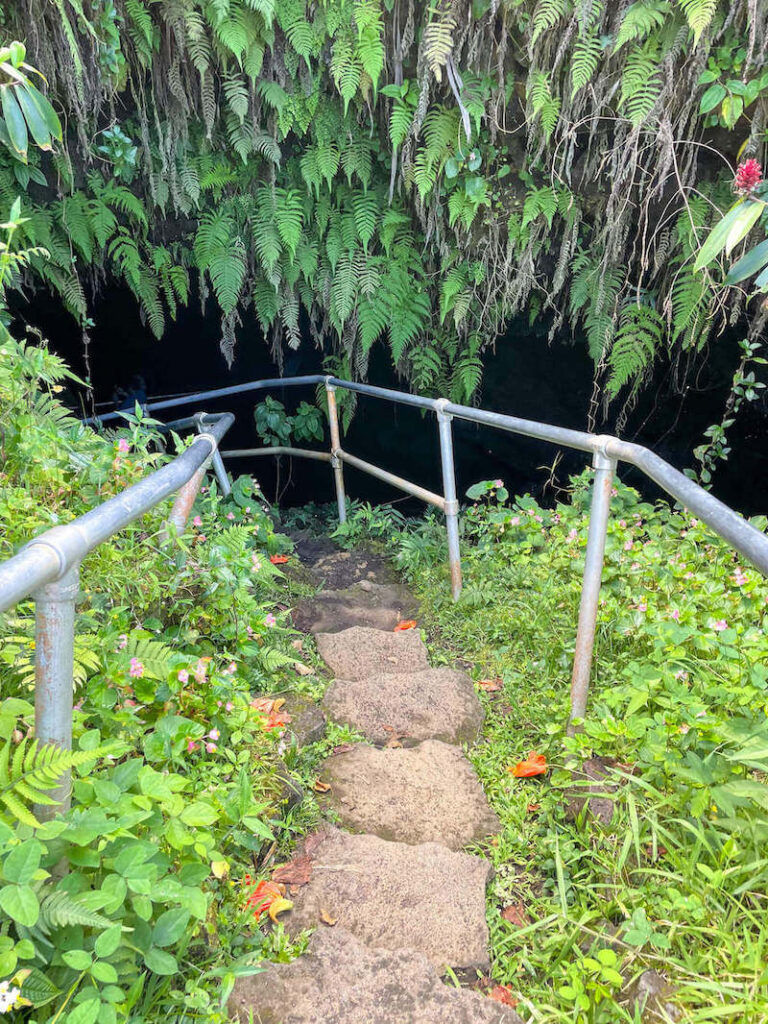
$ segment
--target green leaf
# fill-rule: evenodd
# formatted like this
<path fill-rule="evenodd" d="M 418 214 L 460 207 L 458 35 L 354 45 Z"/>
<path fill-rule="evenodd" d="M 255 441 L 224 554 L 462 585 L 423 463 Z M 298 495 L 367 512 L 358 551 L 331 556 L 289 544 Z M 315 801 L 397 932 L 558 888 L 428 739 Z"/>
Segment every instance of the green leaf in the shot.
<path fill-rule="evenodd" d="M 90 967 L 93 961 L 91 954 L 81 949 L 75 949 L 62 952 L 62 960 L 72 969 L 78 971 L 85 971 Z"/>
<path fill-rule="evenodd" d="M 105 958 L 111 956 L 116 950 L 120 944 L 122 933 L 122 929 L 120 924 L 115 924 L 106 930 L 96 938 L 94 945 L 94 950 L 97 956 L 101 958 Z"/>
<path fill-rule="evenodd" d="M 32 95 L 25 86 L 20 86 L 16 92 L 16 97 L 26 121 L 29 130 L 36 144 L 40 149 L 48 151 L 52 149 L 52 143 L 51 136 L 44 118 Z"/>
<path fill-rule="evenodd" d="M 727 94 L 726 88 L 717 82 L 708 88 L 704 93 L 701 99 L 699 113 L 704 114 L 708 113 L 720 104 Z"/>
<path fill-rule="evenodd" d="M 31 839 L 24 842 L 17 847 L 13 848 L 3 864 L 3 876 L 6 881 L 20 885 L 25 885 L 32 881 L 39 866 L 43 851 L 42 845 L 35 839 Z"/>
<path fill-rule="evenodd" d="M 208 826 L 214 823 L 218 817 L 218 813 L 214 807 L 208 803 L 197 800 L 182 810 L 180 817 L 183 823 L 190 826 Z"/>
<path fill-rule="evenodd" d="M 752 276 L 763 268 L 768 262 L 768 238 L 753 248 L 732 265 L 725 279 L 726 284 L 735 284 Z"/>
<path fill-rule="evenodd" d="M 742 211 L 747 204 L 740 199 L 714 227 L 700 249 L 693 268 L 695 272 L 700 270 L 713 260 L 722 250 L 725 245 L 732 228 L 742 214 Z"/>
<path fill-rule="evenodd" d="M 3 86 L 0 90 L 2 97 L 2 107 L 5 124 L 11 144 L 18 158 L 23 162 L 27 163 L 28 135 L 26 122 L 15 95 L 15 90 L 13 86 Z"/>
<path fill-rule="evenodd" d="M 37 922 L 39 915 L 39 904 L 35 893 L 29 886 L 15 885 L 4 886 L 0 891 L 0 908 L 11 918 L 18 923 L 27 927 L 33 927 Z"/>
<path fill-rule="evenodd" d="M 64 1019 L 65 1024 L 94 1024 L 99 1014 L 101 1006 L 101 1002 L 98 997 L 94 997 L 83 1002 L 68 1013 Z"/>
<path fill-rule="evenodd" d="M 104 984 L 115 984 L 118 980 L 118 975 L 115 968 L 111 963 L 101 962 L 97 962 L 92 965 L 90 972 L 91 976 L 98 981 Z"/>
<path fill-rule="evenodd" d="M 763 211 L 764 204 L 757 202 L 746 202 L 742 208 L 740 216 L 736 218 L 728 233 L 725 244 L 725 253 L 728 257 L 737 244 L 744 239 L 759 218 Z"/>
<path fill-rule="evenodd" d="M 186 908 L 176 908 L 165 912 L 158 919 L 153 932 L 152 941 L 155 946 L 162 947 L 173 945 L 181 938 L 189 921 L 190 913 Z"/>
<path fill-rule="evenodd" d="M 176 958 L 163 950 L 152 947 L 145 957 L 145 966 L 158 975 L 166 976 L 175 974 L 178 970 L 178 966 Z"/>

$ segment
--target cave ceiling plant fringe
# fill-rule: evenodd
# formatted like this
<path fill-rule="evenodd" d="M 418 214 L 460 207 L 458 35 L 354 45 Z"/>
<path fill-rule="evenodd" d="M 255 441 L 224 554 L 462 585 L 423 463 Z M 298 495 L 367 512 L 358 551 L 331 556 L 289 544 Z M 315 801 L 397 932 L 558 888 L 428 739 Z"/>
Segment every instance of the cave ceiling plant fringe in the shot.
<path fill-rule="evenodd" d="M 658 358 L 686 368 L 725 324 L 743 319 L 753 342 L 761 340 L 764 316 L 739 287 L 723 288 L 720 265 L 694 275 L 695 257 L 710 228 L 730 205 L 733 169 L 739 158 L 764 158 L 766 131 L 768 7 L 750 0 L 431 0 L 279 0 L 27 0 L 3 4 L 5 38 L 23 40 L 66 130 L 51 154 L 30 153 L 25 164 L 7 144 L 0 155 L 0 200 L 6 207 L 23 195 L 25 242 L 48 251 L 33 267 L 86 329 L 93 284 L 108 271 L 128 284 L 155 336 L 190 298 L 190 271 L 199 271 L 199 300 L 220 307 L 223 351 L 232 359 L 238 327 L 258 321 L 278 358 L 299 343 L 303 310 L 316 343 L 362 378 L 374 344 L 387 345 L 393 364 L 414 389 L 470 402 L 479 392 L 482 354 L 516 313 L 548 314 L 552 337 L 564 325 L 584 336 L 595 365 L 594 418 L 605 401 L 622 400 L 624 415 Z M 3 74 L 4 91 L 16 84 Z"/>

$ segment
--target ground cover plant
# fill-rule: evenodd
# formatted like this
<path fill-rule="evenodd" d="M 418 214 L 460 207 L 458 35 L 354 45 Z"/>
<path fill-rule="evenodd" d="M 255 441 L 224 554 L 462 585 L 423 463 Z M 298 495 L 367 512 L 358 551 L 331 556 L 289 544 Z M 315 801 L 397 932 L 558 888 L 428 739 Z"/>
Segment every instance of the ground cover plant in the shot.
<path fill-rule="evenodd" d="M 109 1024 L 114 1021 L 227 1020 L 223 1006 L 236 974 L 263 956 L 285 956 L 289 947 L 281 928 L 269 937 L 254 922 L 247 879 L 266 857 L 277 857 L 312 810 L 311 801 L 292 811 L 286 803 L 287 764 L 302 768 L 286 737 L 288 691 L 310 693 L 318 684 L 286 623 L 287 602 L 301 585 L 283 575 L 292 542 L 279 533 L 255 482 L 241 477 L 227 500 L 212 485 L 199 497 L 188 534 L 162 541 L 167 502 L 100 547 L 83 564 L 75 650 L 74 750 L 72 755 L 37 749 L 33 734 L 33 603 L 26 601 L 2 616 L 0 660 L 0 1013 L 12 1009 L 34 1024 Z M 44 345 L 21 344 L 5 337 L 0 364 L 3 464 L 0 474 L 0 560 L 9 557 L 29 536 L 71 519 L 139 479 L 169 457 L 151 423 L 131 415 L 119 430 L 100 435 L 79 423 L 57 399 L 69 372 Z M 55 774 L 69 764 L 73 769 L 73 809 L 40 827 L 31 813 Z"/>
<path fill-rule="evenodd" d="M 481 482 L 468 492 L 473 501 L 463 518 L 464 591 L 458 603 L 451 602 L 442 525 L 436 515 L 416 524 L 394 511 L 359 507 L 337 534 L 343 543 L 372 542 L 388 548 L 423 601 L 423 619 L 433 662 L 459 660 L 469 666 L 488 711 L 484 741 L 470 754 L 505 828 L 488 850 L 497 870 L 487 905 L 494 955 L 493 980 L 536 1021 L 613 1022 L 633 1019 L 626 1002 L 635 979 L 648 968 L 663 971 L 675 990 L 672 1012 L 689 1021 L 755 1022 L 768 1016 L 766 957 L 768 930 L 766 840 L 768 833 L 768 640 L 764 631 L 768 597 L 767 582 L 685 511 L 642 501 L 632 489 L 616 484 L 599 615 L 592 696 L 582 730 L 569 739 L 564 730 L 586 535 L 589 474 L 576 480 L 571 501 L 547 509 L 529 497 L 510 499 L 501 481 Z M 608 776 L 602 783 L 580 784 L 571 772 L 596 757 Z M 608 811 L 586 807 L 587 793 L 607 794 Z"/>

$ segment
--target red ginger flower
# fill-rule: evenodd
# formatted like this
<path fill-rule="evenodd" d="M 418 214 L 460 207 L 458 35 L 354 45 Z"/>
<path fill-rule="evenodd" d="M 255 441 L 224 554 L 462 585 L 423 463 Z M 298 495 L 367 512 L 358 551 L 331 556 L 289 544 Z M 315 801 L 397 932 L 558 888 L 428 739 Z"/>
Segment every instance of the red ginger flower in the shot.
<path fill-rule="evenodd" d="M 756 186 L 762 181 L 762 168 L 758 161 L 754 158 L 750 158 L 739 165 L 737 168 L 734 181 L 734 187 L 736 191 L 742 194 L 747 194 L 753 191 Z"/>

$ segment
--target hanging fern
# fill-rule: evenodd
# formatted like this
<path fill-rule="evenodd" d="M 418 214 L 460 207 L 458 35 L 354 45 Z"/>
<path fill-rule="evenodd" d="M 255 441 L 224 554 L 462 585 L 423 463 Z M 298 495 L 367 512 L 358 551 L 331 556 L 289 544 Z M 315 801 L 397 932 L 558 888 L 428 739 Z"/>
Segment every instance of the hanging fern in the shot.
<path fill-rule="evenodd" d="M 609 358 L 609 374 L 606 388 L 610 397 L 615 397 L 624 386 L 632 380 L 636 386 L 640 376 L 652 363 L 662 344 L 664 329 L 663 319 L 653 307 L 630 303 L 622 310 L 620 322 Z"/>

